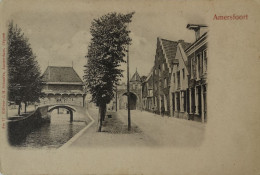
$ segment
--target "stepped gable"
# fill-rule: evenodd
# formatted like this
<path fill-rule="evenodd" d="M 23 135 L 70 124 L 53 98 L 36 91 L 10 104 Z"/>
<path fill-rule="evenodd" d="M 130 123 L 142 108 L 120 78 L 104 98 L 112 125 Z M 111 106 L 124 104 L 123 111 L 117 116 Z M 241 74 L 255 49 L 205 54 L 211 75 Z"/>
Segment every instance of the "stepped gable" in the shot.
<path fill-rule="evenodd" d="M 184 50 L 188 48 L 191 44 L 191 43 L 184 42 L 184 40 L 174 41 L 169 40 L 165 39 L 159 39 L 161 40 L 161 44 L 163 48 L 164 53 L 165 53 L 168 60 L 167 61 L 170 65 L 171 67 L 172 65 L 172 63 L 175 58 L 177 51 L 177 47 L 180 42 Z"/>
<path fill-rule="evenodd" d="M 178 44 L 181 43 L 183 49 L 186 50 L 189 46 L 190 48 L 191 43 L 184 42 L 184 40 L 173 41 L 165 39 L 159 39 L 161 40 L 161 44 L 163 48 L 164 53 L 165 53 L 168 60 L 167 61 L 170 67 L 172 68 L 173 64 L 172 64 L 174 59 L 175 59 L 177 51 Z"/>
<path fill-rule="evenodd" d="M 74 67 L 64 67 L 52 66 L 48 66 L 45 71 L 43 75 L 42 74 L 43 81 L 48 82 L 66 82 L 83 83 L 83 82 L 79 76 L 73 68 Z"/>
<path fill-rule="evenodd" d="M 177 48 L 178 42 L 174 41 L 167 40 L 165 39 L 161 39 L 162 46 L 164 51 L 165 51 L 166 56 L 168 59 L 168 63 L 172 63 L 171 62 L 175 57 L 177 50 Z"/>

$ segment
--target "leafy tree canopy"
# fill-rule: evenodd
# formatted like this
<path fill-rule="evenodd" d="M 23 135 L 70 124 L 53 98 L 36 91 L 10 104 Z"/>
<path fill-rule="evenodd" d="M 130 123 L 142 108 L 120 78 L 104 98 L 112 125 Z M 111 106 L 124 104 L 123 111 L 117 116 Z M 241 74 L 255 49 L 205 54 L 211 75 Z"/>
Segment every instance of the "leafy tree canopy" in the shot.
<path fill-rule="evenodd" d="M 29 43 L 28 38 L 26 38 L 22 32 L 21 28 L 11 22 L 10 21 L 8 28 L 8 87 L 8 97 L 10 101 L 15 101 L 19 104 L 22 102 L 26 103 L 27 102 L 32 102 L 37 101 L 41 94 L 42 85 L 41 87 L 40 69 L 37 60 L 36 62 L 36 57 L 33 53 L 31 47 Z"/>
<path fill-rule="evenodd" d="M 131 41 L 129 34 L 130 32 L 127 27 L 127 24 L 131 22 L 132 17 L 134 13 L 125 14 L 115 13 L 110 13 L 97 19 L 93 20 L 90 30 L 92 37 L 91 42 L 88 49 L 88 53 L 86 57 L 89 60 L 85 66 L 85 73 L 84 78 L 86 82 L 87 87 L 89 91 L 92 95 L 92 101 L 99 105 L 101 102 L 106 104 L 110 102 L 114 95 L 114 91 L 115 87 L 122 76 L 123 70 L 119 69 L 120 64 L 126 62 L 124 58 L 127 51 L 127 45 L 130 45 Z"/>

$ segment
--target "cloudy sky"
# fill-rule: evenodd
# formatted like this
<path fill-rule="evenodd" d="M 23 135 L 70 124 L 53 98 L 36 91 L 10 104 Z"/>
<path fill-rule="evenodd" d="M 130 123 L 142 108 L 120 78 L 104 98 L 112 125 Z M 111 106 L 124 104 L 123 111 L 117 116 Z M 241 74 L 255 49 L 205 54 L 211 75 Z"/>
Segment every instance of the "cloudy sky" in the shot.
<path fill-rule="evenodd" d="M 175 4 L 168 1 L 159 2 L 157 1 L 142 1 L 112 1 L 84 1 L 54 1 L 32 1 L 28 0 L 23 2 L 10 2 L 6 5 L 10 11 L 6 12 L 6 19 L 14 21 L 17 25 L 21 27 L 29 41 L 40 65 L 42 73 L 48 65 L 59 66 L 72 66 L 72 61 L 75 69 L 82 78 L 85 63 L 87 62 L 85 57 L 91 36 L 89 30 L 92 20 L 101 16 L 109 12 L 115 12 L 126 13 L 135 11 L 133 20 L 129 27 L 131 31 L 132 43 L 130 47 L 130 76 L 137 69 L 140 75 L 147 75 L 153 65 L 156 46 L 157 37 L 173 40 L 177 40 L 182 39 L 188 42 L 193 42 L 195 38 L 194 32 L 186 29 L 187 23 L 205 23 L 203 16 L 203 10 L 199 13 L 192 13 L 192 3 L 181 3 Z M 121 68 L 125 69 L 127 65 L 123 64 Z M 185 6 L 185 10 L 183 10 L 182 6 Z"/>

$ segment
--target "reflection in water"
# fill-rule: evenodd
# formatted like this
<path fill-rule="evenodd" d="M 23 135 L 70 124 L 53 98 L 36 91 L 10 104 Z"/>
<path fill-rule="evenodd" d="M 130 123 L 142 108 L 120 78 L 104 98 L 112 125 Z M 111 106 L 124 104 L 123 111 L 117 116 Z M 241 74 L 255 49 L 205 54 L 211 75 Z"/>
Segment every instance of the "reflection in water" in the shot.
<path fill-rule="evenodd" d="M 70 114 L 64 113 L 66 112 L 58 114 L 56 110 L 54 110 L 51 115 L 51 123 L 47 123 L 45 124 L 40 128 L 34 130 L 29 134 L 27 136 L 22 142 L 15 146 L 28 147 L 34 147 L 45 148 L 43 147 L 52 148 L 57 148 L 63 145 L 64 144 L 77 133 L 86 126 L 85 122 L 83 121 L 77 121 L 70 123 Z"/>

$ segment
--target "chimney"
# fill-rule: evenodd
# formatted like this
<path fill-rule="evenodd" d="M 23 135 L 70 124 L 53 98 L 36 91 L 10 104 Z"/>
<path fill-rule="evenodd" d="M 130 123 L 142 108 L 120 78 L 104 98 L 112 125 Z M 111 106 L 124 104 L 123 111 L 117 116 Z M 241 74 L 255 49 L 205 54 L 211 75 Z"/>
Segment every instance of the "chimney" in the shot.
<path fill-rule="evenodd" d="M 200 28 L 204 27 L 208 27 L 206 25 L 202 25 L 192 24 L 188 24 L 187 27 L 187 29 L 192 30 L 196 31 L 195 32 L 196 41 L 197 40 L 198 40 L 199 37 L 200 39 Z"/>
<path fill-rule="evenodd" d="M 178 40 L 178 43 L 183 44 L 184 42 L 184 40 Z"/>
<path fill-rule="evenodd" d="M 200 28 L 199 26 L 197 30 L 194 30 L 195 32 L 196 41 L 200 36 Z"/>

